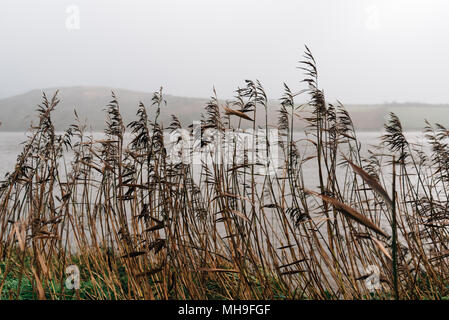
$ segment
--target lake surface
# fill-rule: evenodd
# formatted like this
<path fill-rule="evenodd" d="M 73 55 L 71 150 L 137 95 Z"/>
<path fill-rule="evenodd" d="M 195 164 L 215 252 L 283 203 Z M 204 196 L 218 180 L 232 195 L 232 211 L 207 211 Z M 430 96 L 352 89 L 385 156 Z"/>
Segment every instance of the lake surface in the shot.
<path fill-rule="evenodd" d="M 6 173 L 13 170 L 18 156 L 22 150 L 24 145 L 22 143 L 27 140 L 27 132 L 0 132 L 0 180 L 2 180 Z M 379 131 L 377 132 L 358 132 L 357 137 L 362 145 L 362 155 L 367 155 L 367 151 L 371 146 L 379 145 L 381 141 L 380 137 L 383 133 Z M 308 161 L 304 167 L 306 171 L 306 181 L 311 183 L 311 188 L 318 180 L 316 166 L 316 161 Z M 425 142 L 423 132 L 407 132 L 406 136 L 410 143 L 421 143 Z M 308 153 L 312 154 L 314 151 L 310 143 L 298 142 L 298 146 L 300 153 Z M 294 137 L 297 141 L 305 138 L 304 132 L 297 132 Z M 103 138 L 103 133 L 97 132 L 92 135 L 99 139 Z M 129 142 L 131 138 L 131 134 L 127 134 L 125 138 L 125 143 Z"/>

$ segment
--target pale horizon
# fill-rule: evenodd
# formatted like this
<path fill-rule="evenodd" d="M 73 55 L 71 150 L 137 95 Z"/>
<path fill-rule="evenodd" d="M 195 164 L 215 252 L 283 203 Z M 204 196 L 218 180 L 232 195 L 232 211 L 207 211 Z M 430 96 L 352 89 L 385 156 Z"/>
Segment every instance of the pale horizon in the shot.
<path fill-rule="evenodd" d="M 214 86 L 221 99 L 232 98 L 237 87 L 244 85 L 244 79 L 260 80 L 271 99 L 281 98 L 284 81 L 293 89 L 302 88 L 303 73 L 297 68 L 306 44 L 312 51 L 318 64 L 320 85 L 330 101 L 340 100 L 345 104 L 381 104 L 386 102 L 449 103 L 449 93 L 446 87 L 449 65 L 446 61 L 449 45 L 444 41 L 445 31 L 449 29 L 449 5 L 446 1 L 400 0 L 395 1 L 351 0 L 343 2 L 321 0 L 312 2 L 302 1 L 211 1 L 197 0 L 188 2 L 175 0 L 155 1 L 53 1 L 5 0 L 0 13 L 0 36 L 3 41 L 1 67 L 5 81 L 0 88 L 0 98 L 6 98 L 36 89 L 82 86 L 101 86 L 148 92 L 156 91 L 162 85 L 168 94 L 187 97 L 210 97 Z"/>

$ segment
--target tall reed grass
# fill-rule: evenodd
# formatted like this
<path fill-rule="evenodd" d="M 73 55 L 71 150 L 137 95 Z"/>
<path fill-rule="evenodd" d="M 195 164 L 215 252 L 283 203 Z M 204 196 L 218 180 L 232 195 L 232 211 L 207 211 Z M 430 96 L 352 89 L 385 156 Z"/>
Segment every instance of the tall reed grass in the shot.
<path fill-rule="evenodd" d="M 182 129 L 181 121 L 175 116 L 166 127 L 160 120 L 161 109 L 167 109 L 162 90 L 155 92 L 150 106 L 139 105 L 135 121 L 125 124 L 121 116 L 119 98 L 113 94 L 106 110 L 105 138 L 93 139 L 75 113 L 76 122 L 61 135 L 55 131 L 51 116 L 59 101 L 56 94 L 50 99 L 44 94 L 38 109 L 39 123 L 31 128 L 16 165 L 0 185 L 0 292 L 3 299 L 347 299 L 442 299 L 448 297 L 448 241 L 449 130 L 440 125 L 426 124 L 424 131 L 429 150 L 407 141 L 398 118 L 392 113 L 386 124 L 381 146 L 370 149 L 368 156 L 364 156 L 350 116 L 341 103 L 333 104 L 327 102 L 323 91 L 319 88 L 316 62 L 307 47 L 300 68 L 304 71 L 307 88 L 295 94 L 287 85 L 280 103 L 278 124 L 268 117 L 268 98 L 260 82 L 246 81 L 245 87 L 237 90 L 235 99 L 224 104 L 214 95 L 206 106 L 199 127 L 187 127 L 190 136 L 197 140 L 196 148 L 205 149 L 212 141 L 203 138 L 207 130 L 214 130 L 216 138 L 228 130 L 237 130 L 250 126 L 254 135 L 259 126 L 264 129 L 277 128 L 280 134 L 281 163 L 273 175 L 259 175 L 260 164 L 245 157 L 243 163 L 237 163 L 237 146 L 231 162 L 203 162 L 196 174 L 190 164 L 170 162 L 165 133 Z M 81 273 L 81 286 L 77 291 L 66 288 L 66 267 L 77 264 Z M 312 161 L 316 163 L 318 181 L 312 186 L 305 183 L 305 165 Z M 300 145 L 295 137 L 295 124 L 298 119 L 307 122 L 306 139 Z M 369 288 L 372 265 L 379 269 L 379 287 Z M 306 104 L 297 104 L 299 97 L 309 97 Z M 304 143 L 313 151 L 311 156 L 304 151 Z M 131 135 L 131 142 L 126 143 L 126 133 Z"/>

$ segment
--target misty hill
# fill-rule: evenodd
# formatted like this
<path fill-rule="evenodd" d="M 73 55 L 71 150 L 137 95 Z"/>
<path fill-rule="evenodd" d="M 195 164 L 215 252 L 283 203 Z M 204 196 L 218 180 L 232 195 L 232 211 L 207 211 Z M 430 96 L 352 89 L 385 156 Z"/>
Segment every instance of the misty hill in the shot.
<path fill-rule="evenodd" d="M 358 130 L 377 130 L 381 129 L 389 112 L 394 112 L 399 116 L 406 130 L 421 130 L 424 126 L 424 118 L 432 123 L 437 122 L 449 127 L 449 105 L 437 105 L 413 103 L 392 103 L 379 105 L 346 105 Z M 74 121 L 74 110 L 75 108 L 81 120 L 86 122 L 92 130 L 99 131 L 104 129 L 105 109 L 111 98 L 111 88 L 101 87 L 67 87 L 60 89 L 59 94 L 60 102 L 53 114 L 53 120 L 57 130 L 63 130 Z M 42 100 L 42 92 L 46 93 L 49 98 L 55 93 L 56 87 L 43 90 L 35 90 L 19 95 L 0 100 L 0 131 L 23 131 L 28 129 L 32 121 L 37 124 L 36 107 Z M 176 114 L 185 127 L 189 125 L 195 120 L 200 120 L 200 114 L 204 112 L 204 107 L 209 99 L 205 98 L 191 98 L 166 95 L 167 106 L 162 107 L 161 118 L 166 128 L 169 124 L 171 119 L 170 114 Z M 151 110 L 152 92 L 140 92 L 122 89 L 114 89 L 119 102 L 122 115 L 126 124 L 135 119 L 135 116 L 140 100 Z M 271 100 L 270 105 L 269 120 L 271 124 L 277 124 L 279 101 Z"/>
<path fill-rule="evenodd" d="M 97 131 L 103 130 L 106 116 L 105 111 L 109 102 L 111 101 L 111 88 L 101 87 L 68 87 L 59 89 L 58 95 L 60 102 L 53 113 L 53 121 L 57 130 L 63 130 L 75 121 L 74 110 L 76 109 L 78 115 L 81 121 L 85 121 L 92 130 Z M 56 87 L 42 90 L 35 90 L 19 95 L 0 100 L 0 113 L 1 131 L 22 131 L 28 129 L 32 120 L 36 125 L 37 121 L 36 106 L 42 102 L 42 93 L 45 92 L 49 100 L 56 91 Z M 162 120 L 168 121 L 171 113 L 176 113 L 180 118 L 191 122 L 196 114 L 198 114 L 208 99 L 194 98 L 186 98 L 167 95 L 165 98 L 167 102 L 167 107 L 164 106 L 161 115 Z M 146 92 L 142 92 L 120 89 L 113 89 L 116 95 L 120 105 L 120 110 L 126 124 L 135 119 L 135 116 L 140 100 L 150 109 L 153 93 Z"/>

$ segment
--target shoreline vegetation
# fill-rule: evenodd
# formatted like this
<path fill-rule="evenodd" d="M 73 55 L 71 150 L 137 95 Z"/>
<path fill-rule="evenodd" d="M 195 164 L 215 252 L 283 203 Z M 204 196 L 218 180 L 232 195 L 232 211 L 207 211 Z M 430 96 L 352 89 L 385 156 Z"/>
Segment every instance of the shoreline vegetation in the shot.
<path fill-rule="evenodd" d="M 276 119 L 269 115 L 268 99 L 260 82 L 247 80 L 244 87 L 237 89 L 235 100 L 222 103 L 214 94 L 205 106 L 199 128 L 185 127 L 200 149 L 207 148 L 213 140 L 202 139 L 209 129 L 219 135 L 244 128 L 278 129 L 281 161 L 273 174 L 261 175 L 259 169 L 267 163 L 251 162 L 245 150 L 242 163 L 237 161 L 239 149 L 235 148 L 230 164 L 202 163 L 198 175 L 194 175 L 191 164 L 170 163 L 164 133 L 183 129 L 180 121 L 174 114 L 168 124 L 160 120 L 161 109 L 167 108 L 162 89 L 154 93 L 149 106 L 140 103 L 134 120 L 126 124 L 121 116 L 119 97 L 113 93 L 106 110 L 105 139 L 95 140 L 86 135 L 87 125 L 78 119 L 61 134 L 56 133 L 52 115 L 59 103 L 57 93 L 49 99 L 45 94 L 37 110 L 38 121 L 30 130 L 16 164 L 0 184 L 0 298 L 6 299 L 307 299 L 447 299 L 449 295 L 448 256 L 449 130 L 439 124 L 423 123 L 426 145 L 408 143 L 399 117 L 392 112 L 387 119 L 381 147 L 371 147 L 366 157 L 360 153 L 361 145 L 349 113 L 342 104 L 328 102 L 319 86 L 316 63 L 307 46 L 299 68 L 304 72 L 306 89 L 296 92 L 284 84 L 284 94 L 276 109 Z M 304 183 L 304 165 L 310 161 L 316 162 L 318 181 L 312 186 Z M 304 123 L 308 153 L 294 139 L 298 119 Z M 66 269 L 71 266 L 79 270 L 79 289 L 71 287 Z M 130 144 L 123 143 L 126 131 L 133 135 Z M 307 98 L 307 105 L 297 105 L 300 98 Z M 268 132 L 264 139 L 269 144 Z"/>

